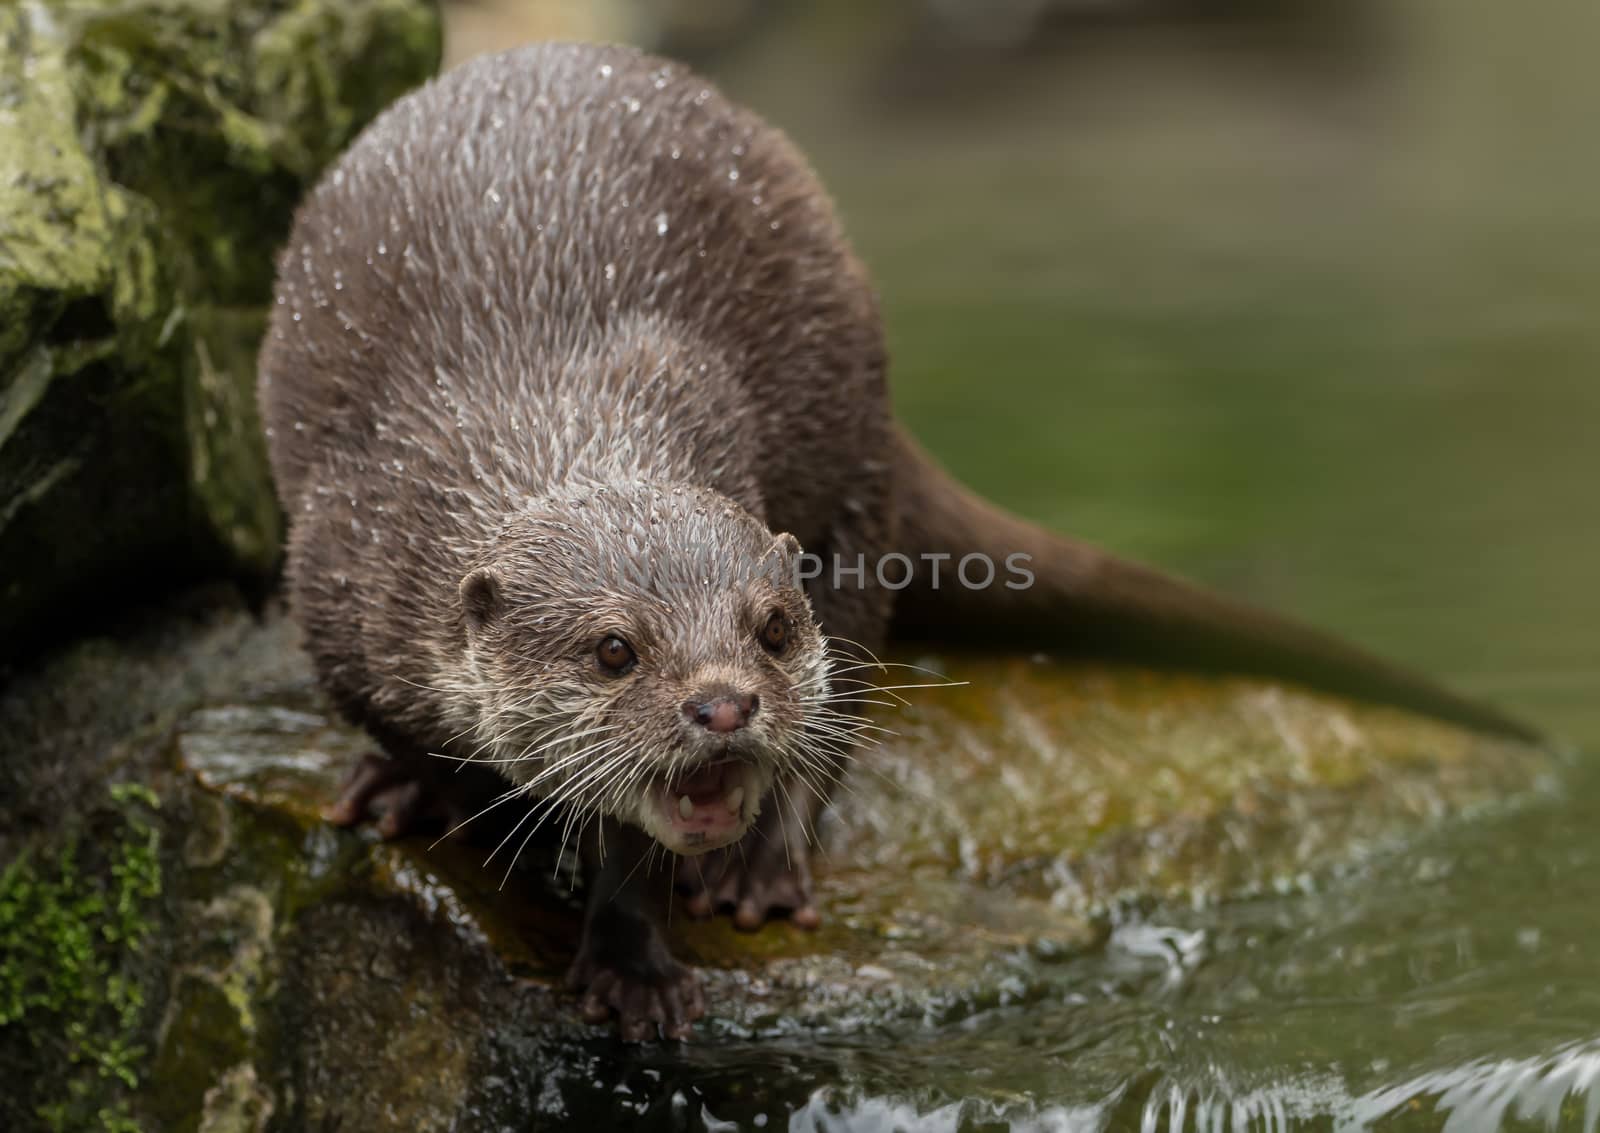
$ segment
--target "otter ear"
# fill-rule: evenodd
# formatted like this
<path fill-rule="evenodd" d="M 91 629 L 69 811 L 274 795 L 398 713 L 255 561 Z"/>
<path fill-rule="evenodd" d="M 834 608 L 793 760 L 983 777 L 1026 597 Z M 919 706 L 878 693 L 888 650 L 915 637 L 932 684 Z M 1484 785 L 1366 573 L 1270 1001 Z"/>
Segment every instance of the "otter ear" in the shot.
<path fill-rule="evenodd" d="M 489 568 L 482 568 L 469 572 L 462 580 L 459 587 L 462 616 L 467 626 L 474 631 L 481 631 L 498 613 L 501 605 L 501 590 L 499 576 Z"/>
<path fill-rule="evenodd" d="M 786 563 L 802 553 L 801 544 L 795 536 L 787 532 L 783 532 L 776 535 L 767 552 L 768 556 L 775 556 Z"/>
<path fill-rule="evenodd" d="M 763 569 L 767 571 L 771 582 L 780 587 L 786 584 L 800 585 L 802 578 L 800 574 L 802 549 L 798 539 L 792 534 L 785 532 L 775 536 L 762 559 Z"/>

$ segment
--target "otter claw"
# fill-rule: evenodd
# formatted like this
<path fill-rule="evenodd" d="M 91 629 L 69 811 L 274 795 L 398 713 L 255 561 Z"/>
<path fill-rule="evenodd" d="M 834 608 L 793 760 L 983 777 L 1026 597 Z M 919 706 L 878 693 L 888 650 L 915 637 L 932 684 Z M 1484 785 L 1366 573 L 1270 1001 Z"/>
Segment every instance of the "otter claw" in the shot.
<path fill-rule="evenodd" d="M 693 1021 L 704 1016 L 704 1000 L 698 976 L 692 969 L 680 965 L 657 981 L 627 976 L 611 968 L 598 969 L 585 981 L 576 964 L 568 982 L 582 988 L 581 1013 L 587 1022 L 602 1023 L 614 1015 L 618 1021 L 619 1035 L 623 1041 L 633 1043 L 648 1041 L 658 1033 L 667 1040 L 684 1041 L 692 1037 Z"/>

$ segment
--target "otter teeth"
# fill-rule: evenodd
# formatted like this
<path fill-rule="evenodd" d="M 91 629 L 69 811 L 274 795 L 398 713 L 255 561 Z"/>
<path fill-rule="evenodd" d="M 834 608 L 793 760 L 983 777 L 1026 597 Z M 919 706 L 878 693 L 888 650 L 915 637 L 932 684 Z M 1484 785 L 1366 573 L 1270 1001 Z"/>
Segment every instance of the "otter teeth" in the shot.
<path fill-rule="evenodd" d="M 745 795 L 744 785 L 738 785 L 729 792 L 724 801 L 726 807 L 729 812 L 736 815 L 740 813 Z"/>
<path fill-rule="evenodd" d="M 688 795 L 683 795 L 679 797 L 677 808 L 681 817 L 686 820 L 693 816 L 694 808 L 694 804 Z"/>

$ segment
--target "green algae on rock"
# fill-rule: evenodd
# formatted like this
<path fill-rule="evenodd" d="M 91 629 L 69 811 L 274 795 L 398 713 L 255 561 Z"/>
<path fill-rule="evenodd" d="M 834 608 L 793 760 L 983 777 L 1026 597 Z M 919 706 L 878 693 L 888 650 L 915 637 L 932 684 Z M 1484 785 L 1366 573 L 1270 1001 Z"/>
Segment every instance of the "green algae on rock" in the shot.
<path fill-rule="evenodd" d="M 59 610 L 91 606 L 85 595 L 134 591 L 145 576 L 169 581 L 231 571 L 248 578 L 268 572 L 278 553 L 279 527 L 253 403 L 254 353 L 270 291 L 273 252 L 284 237 L 295 201 L 322 167 L 380 107 L 432 73 L 440 56 L 437 16 L 429 0 L 33 0 L 0 8 L 0 660 L 41 641 Z"/>
<path fill-rule="evenodd" d="M 6 1076 L 15 1095 L 12 1103 L 51 1131 L 98 1127 L 113 1133 L 139 1128 L 130 1115 L 129 1098 L 139 1082 L 146 1051 L 142 1038 L 146 1001 L 138 966 L 152 930 L 151 907 L 161 892 L 160 831 L 148 814 L 159 804 L 147 787 L 126 783 L 117 785 L 47 853 L 22 853 L 0 873 L 0 1034 L 8 1033 L 30 1049 L 24 1059 L 52 1073 Z"/>

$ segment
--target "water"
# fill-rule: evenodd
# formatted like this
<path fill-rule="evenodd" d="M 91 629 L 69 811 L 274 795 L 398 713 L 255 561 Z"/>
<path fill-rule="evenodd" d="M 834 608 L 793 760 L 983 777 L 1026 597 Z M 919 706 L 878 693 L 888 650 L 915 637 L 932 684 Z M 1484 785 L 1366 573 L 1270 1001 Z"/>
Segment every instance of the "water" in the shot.
<path fill-rule="evenodd" d="M 1591 816 L 1600 778 L 1585 768 L 1568 794 L 1454 828 L 1358 874 L 1310 893 L 1204 909 L 1152 908 L 1116 930 L 1104 950 L 1072 960 L 1064 992 L 1046 1001 L 1001 1008 L 919 1033 L 744 1043 L 715 1040 L 684 1051 L 651 1049 L 620 1059 L 602 1050 L 565 1091 L 570 1108 L 620 1117 L 618 1085 L 666 1119 L 672 1093 L 684 1093 L 709 1115 L 750 1129 L 761 1114 L 780 1129 L 1051 1129 L 1055 1130 L 1258 1129 L 1594 1129 L 1600 1119 L 1600 983 L 1593 943 L 1600 935 L 1600 909 L 1588 880 L 1599 863 Z"/>
<path fill-rule="evenodd" d="M 649 1050 L 619 1061 L 608 1047 L 571 1076 L 568 1105 L 617 1117 L 640 1111 L 671 1127 L 737 1123 L 806 1129 L 1594 1129 L 1600 1121 L 1600 842 L 1593 817 L 1600 805 L 1600 442 L 1600 152 L 1594 149 L 1593 13 L 1579 7 L 1409 4 L 1318 64 L 1253 48 L 1223 27 L 1111 35 L 972 64 L 919 68 L 870 20 L 832 16 L 782 25 L 719 64 L 723 85 L 787 127 L 813 157 L 882 288 L 899 413 L 951 468 L 991 497 L 1037 519 L 1320 624 L 1540 722 L 1572 753 L 1572 773 L 1554 796 L 1455 826 L 1316 892 L 1207 909 L 1152 908 L 1120 928 L 1105 950 L 1075 960 L 1069 993 L 917 1034 Z"/>

